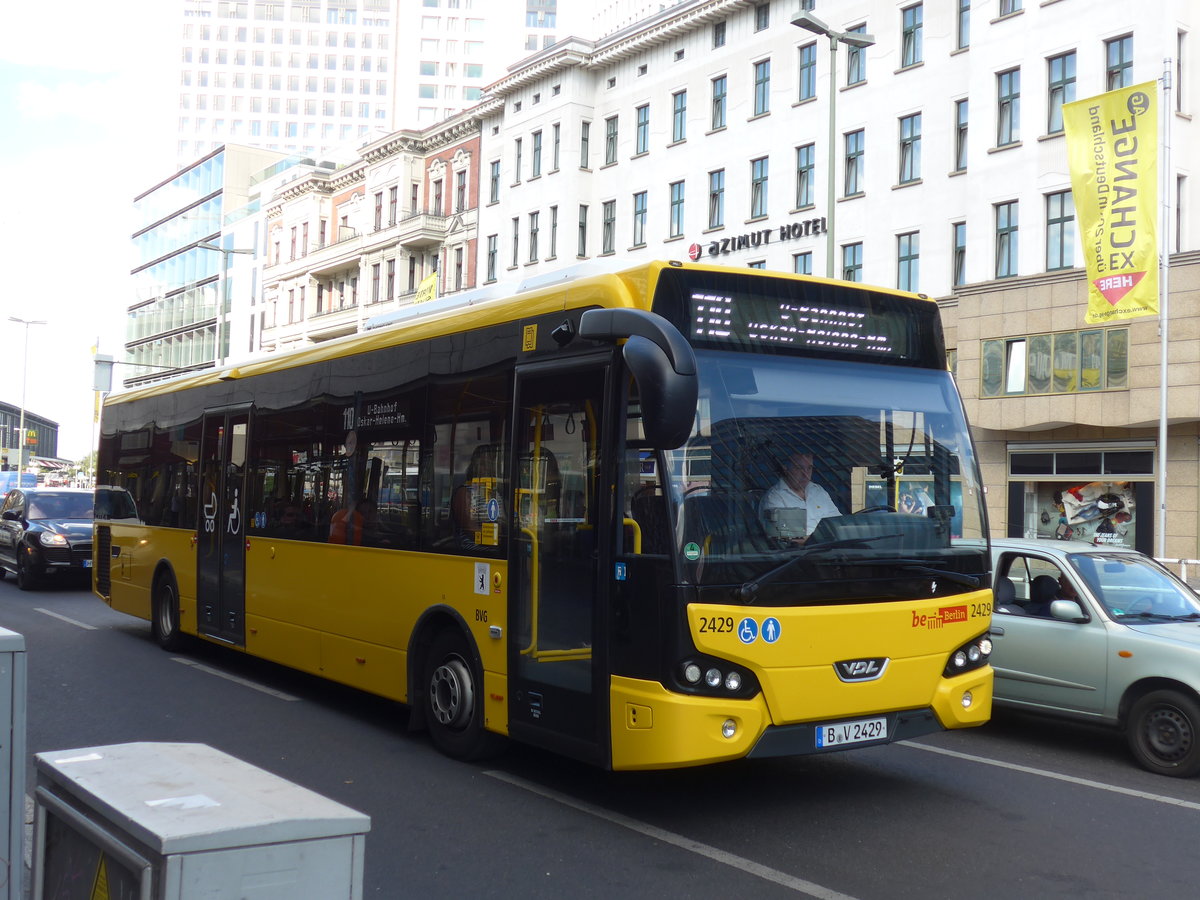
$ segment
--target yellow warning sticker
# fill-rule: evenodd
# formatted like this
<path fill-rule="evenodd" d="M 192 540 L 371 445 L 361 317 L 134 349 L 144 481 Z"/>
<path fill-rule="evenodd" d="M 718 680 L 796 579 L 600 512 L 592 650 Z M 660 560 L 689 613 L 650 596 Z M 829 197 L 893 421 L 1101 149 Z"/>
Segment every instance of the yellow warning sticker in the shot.
<path fill-rule="evenodd" d="M 101 854 L 98 862 L 96 874 L 93 883 L 90 900 L 110 900 L 110 893 L 109 889 L 107 868 L 105 855 Z"/>

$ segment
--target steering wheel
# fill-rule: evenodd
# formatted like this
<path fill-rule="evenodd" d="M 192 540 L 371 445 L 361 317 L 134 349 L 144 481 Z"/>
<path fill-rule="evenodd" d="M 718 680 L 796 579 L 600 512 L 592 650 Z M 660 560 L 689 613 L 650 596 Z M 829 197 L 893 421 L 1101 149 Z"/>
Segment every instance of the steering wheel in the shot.
<path fill-rule="evenodd" d="M 896 508 L 890 505 L 876 505 L 862 508 L 852 513 L 855 515 L 865 514 L 875 512 L 897 512 Z"/>
<path fill-rule="evenodd" d="M 1134 615 L 1141 613 L 1152 613 L 1154 605 L 1153 597 L 1148 594 L 1137 599 L 1131 603 L 1127 610 L 1127 614 Z"/>

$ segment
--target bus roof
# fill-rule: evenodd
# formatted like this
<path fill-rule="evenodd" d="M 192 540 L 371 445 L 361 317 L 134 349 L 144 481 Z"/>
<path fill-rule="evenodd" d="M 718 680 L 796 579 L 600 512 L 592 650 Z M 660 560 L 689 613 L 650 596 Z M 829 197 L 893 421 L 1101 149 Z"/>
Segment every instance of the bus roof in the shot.
<path fill-rule="evenodd" d="M 619 267 L 608 261 L 594 261 L 544 274 L 516 283 L 510 290 L 496 284 L 411 306 L 370 319 L 366 330 L 294 350 L 274 353 L 233 365 L 179 375 L 110 395 L 105 402 L 109 405 L 295 367 L 554 312 L 587 307 L 638 307 L 640 296 L 648 304 L 661 271 L 666 267 L 756 275 L 760 270 L 677 261 L 656 260 L 635 266 Z M 825 284 L 936 302 L 926 296 L 868 285 L 767 270 L 760 276 Z"/>

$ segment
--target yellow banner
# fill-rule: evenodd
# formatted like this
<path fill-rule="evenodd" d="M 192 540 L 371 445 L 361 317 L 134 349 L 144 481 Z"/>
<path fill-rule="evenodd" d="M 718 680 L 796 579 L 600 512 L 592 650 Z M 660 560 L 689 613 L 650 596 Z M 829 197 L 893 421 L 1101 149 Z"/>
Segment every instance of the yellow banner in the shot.
<path fill-rule="evenodd" d="M 1063 105 L 1063 115 L 1072 190 L 1089 282 L 1086 323 L 1099 324 L 1158 313 L 1157 195 L 1158 191 L 1158 100 L 1154 81 Z"/>
<path fill-rule="evenodd" d="M 437 273 L 436 270 L 419 283 L 413 302 L 418 303 L 424 302 L 435 299 L 437 295 Z"/>

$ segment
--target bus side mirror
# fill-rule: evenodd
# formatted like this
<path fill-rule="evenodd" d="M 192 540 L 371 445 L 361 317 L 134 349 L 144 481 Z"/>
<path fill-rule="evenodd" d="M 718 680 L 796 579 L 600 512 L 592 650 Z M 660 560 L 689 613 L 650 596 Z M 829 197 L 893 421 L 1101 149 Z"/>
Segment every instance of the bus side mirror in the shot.
<path fill-rule="evenodd" d="M 635 309 L 588 309 L 580 318 L 579 337 L 595 340 L 612 340 L 627 339 L 623 349 L 623 357 L 638 386 L 645 434 L 650 444 L 661 449 L 677 449 L 685 443 L 693 428 L 698 398 L 698 380 L 695 356 L 690 345 L 670 322 L 657 314 Z"/>

